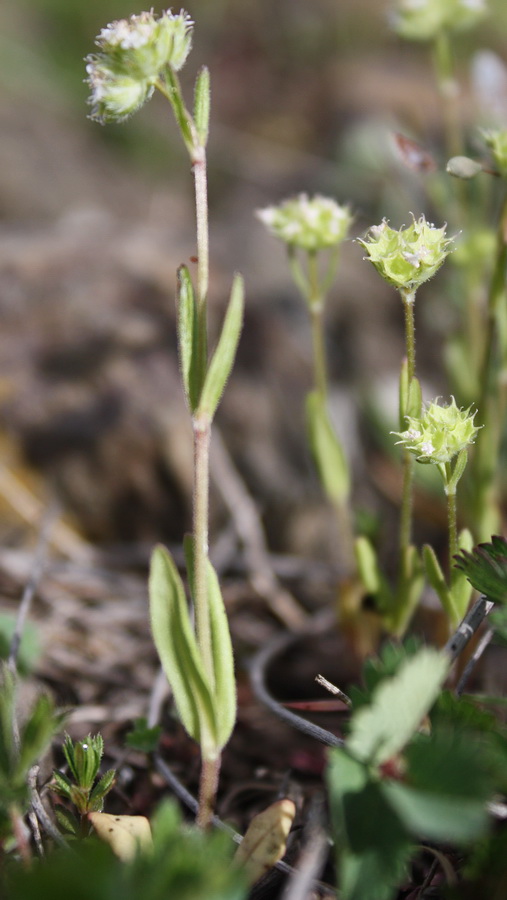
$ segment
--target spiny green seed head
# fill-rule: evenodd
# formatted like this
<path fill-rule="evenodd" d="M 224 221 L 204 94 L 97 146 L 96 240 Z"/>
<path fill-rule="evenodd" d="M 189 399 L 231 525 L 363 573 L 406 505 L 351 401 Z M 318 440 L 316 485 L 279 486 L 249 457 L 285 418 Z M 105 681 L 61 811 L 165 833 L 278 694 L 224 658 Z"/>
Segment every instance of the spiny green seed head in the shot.
<path fill-rule="evenodd" d="M 399 35 L 410 40 L 429 40 L 435 38 L 443 31 L 457 31 L 464 30 L 474 27 L 487 13 L 487 0 L 398 0 L 391 15 L 392 26 Z"/>
<path fill-rule="evenodd" d="M 86 57 L 87 81 L 92 91 L 89 102 L 92 107 L 91 118 L 101 122 L 120 122 L 139 109 L 152 94 L 155 84 L 167 65 L 178 72 L 185 62 L 191 47 L 193 22 L 184 10 L 174 16 L 169 9 L 158 18 L 151 12 L 146 12 L 113 22 L 101 30 L 96 40 L 100 52 Z"/>
<path fill-rule="evenodd" d="M 507 129 L 505 130 L 493 130 L 483 131 L 483 137 L 490 150 L 496 165 L 502 176 L 507 177 Z"/>
<path fill-rule="evenodd" d="M 317 195 L 312 198 L 303 193 L 297 197 L 288 200 L 277 206 L 273 206 L 257 211 L 257 216 L 271 233 L 289 245 L 313 252 L 336 246 L 345 240 L 352 220 L 349 207 L 340 205 L 330 198 Z"/>
<path fill-rule="evenodd" d="M 412 224 L 397 231 L 391 228 L 385 219 L 379 226 L 373 226 L 366 235 L 366 240 L 358 240 L 367 253 L 369 259 L 383 278 L 399 290 L 407 292 L 415 292 L 420 285 L 431 278 L 439 269 L 449 252 L 449 246 L 453 240 L 445 237 L 446 227 L 438 228 L 427 222 L 423 214 L 417 221 L 414 217 Z"/>
<path fill-rule="evenodd" d="M 465 410 L 458 409 L 454 397 L 449 405 L 439 405 L 436 401 L 429 404 L 426 408 L 421 418 L 405 417 L 409 428 L 403 432 L 392 432 L 401 439 L 397 442 L 416 456 L 418 462 L 425 463 L 444 464 L 449 462 L 461 451 L 473 443 L 479 429 L 473 422 L 476 411 L 471 412 L 471 407 Z"/>

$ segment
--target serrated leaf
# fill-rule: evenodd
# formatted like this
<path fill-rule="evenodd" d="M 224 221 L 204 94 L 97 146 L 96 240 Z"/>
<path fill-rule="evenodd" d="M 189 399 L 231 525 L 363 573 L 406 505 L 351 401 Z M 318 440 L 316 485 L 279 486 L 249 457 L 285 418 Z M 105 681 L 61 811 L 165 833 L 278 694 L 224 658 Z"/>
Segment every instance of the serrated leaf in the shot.
<path fill-rule="evenodd" d="M 242 276 L 236 275 L 233 281 L 230 298 L 219 340 L 208 367 L 199 401 L 196 417 L 204 417 L 210 422 L 213 418 L 232 369 L 240 336 L 243 320 L 244 298 L 244 286 Z"/>
<path fill-rule="evenodd" d="M 444 682 L 450 663 L 446 655 L 431 648 L 422 648 L 417 654 L 403 663 L 395 676 L 382 682 L 373 693 L 371 705 L 360 709 L 352 716 L 349 735 L 346 741 L 347 750 L 359 760 L 378 766 L 400 752 L 417 730 L 422 720 L 433 704 Z"/>
<path fill-rule="evenodd" d="M 364 688 L 357 685 L 350 685 L 349 690 L 353 710 L 357 709 L 372 702 L 373 693 L 379 684 L 386 679 L 392 677 L 397 673 L 404 661 L 415 655 L 421 647 L 421 642 L 417 637 L 412 636 L 402 643 L 391 641 L 387 641 L 380 650 L 379 655 L 370 657 L 365 660 L 363 666 L 362 679 L 364 683 Z"/>
<path fill-rule="evenodd" d="M 342 505 L 348 496 L 350 491 L 350 476 L 348 464 L 341 444 L 333 429 L 321 394 L 316 391 L 311 391 L 306 398 L 306 415 L 309 444 L 321 484 L 328 498 L 333 502 Z"/>
<path fill-rule="evenodd" d="M 147 818 L 143 816 L 113 815 L 99 812 L 92 812 L 88 814 L 88 818 L 99 838 L 110 846 L 115 855 L 123 861 L 128 861 L 134 858 L 139 850 L 149 850 L 152 846 L 152 840 L 150 824 Z"/>
<path fill-rule="evenodd" d="M 126 736 L 125 741 L 125 745 L 130 748 L 138 750 L 145 753 L 151 753 L 156 749 L 162 732 L 162 727 L 158 726 L 148 727 L 147 718 L 139 718 L 135 720 L 135 727 Z"/>
<path fill-rule="evenodd" d="M 197 314 L 194 290 L 189 270 L 186 266 L 181 266 L 178 271 L 178 346 L 183 385 L 186 399 L 190 411 L 194 412 L 198 404 L 202 381 L 199 366 Z"/>
<path fill-rule="evenodd" d="M 183 725 L 191 737 L 199 743 L 205 758 L 212 758 L 217 752 L 217 733 L 216 714 L 211 689 L 204 672 L 190 618 L 182 582 L 171 556 L 165 548 L 158 546 L 152 556 L 149 585 L 151 626 L 154 642 L 165 673 L 173 692 L 175 702 Z"/>
<path fill-rule="evenodd" d="M 396 812 L 409 832 L 419 839 L 448 842 L 458 844 L 467 843 L 484 835 L 487 829 L 488 817 L 485 803 L 473 798 L 448 796 L 442 793 L 430 793 L 421 791 L 398 782 L 382 783 L 382 790 L 388 802 Z"/>
<path fill-rule="evenodd" d="M 105 795 L 113 788 L 116 776 L 116 770 L 112 769 L 105 773 L 93 789 L 90 794 L 88 805 L 89 810 L 101 812 Z"/>
<path fill-rule="evenodd" d="M 72 784 L 65 774 L 55 770 L 53 772 L 53 780 L 49 787 L 61 796 L 68 798 L 71 796 Z"/>
<path fill-rule="evenodd" d="M 331 816 L 339 877 L 339 895 L 342 900 L 389 900 L 394 896 L 396 886 L 402 878 L 412 851 L 411 840 L 399 818 L 382 794 L 379 783 L 371 780 L 367 766 L 351 757 L 345 750 L 339 748 L 331 750 L 327 778 L 329 788 Z"/>
<path fill-rule="evenodd" d="M 507 602 L 507 543 L 503 537 L 493 536 L 490 543 L 485 542 L 478 545 L 468 553 L 464 548 L 455 558 L 457 567 L 462 570 L 474 588 L 495 602 Z"/>
<path fill-rule="evenodd" d="M 246 869 L 249 881 L 253 884 L 262 877 L 286 854 L 286 841 L 294 819 L 296 809 L 293 801 L 285 798 L 274 803 L 253 818 L 235 855 L 235 862 Z"/>
<path fill-rule="evenodd" d="M 19 774 L 27 772 L 31 767 L 43 754 L 48 748 L 54 735 L 60 730 L 65 719 L 65 714 L 57 712 L 51 698 L 47 695 L 41 695 L 37 699 L 27 720 L 21 731 L 19 755 L 17 769 Z"/>
<path fill-rule="evenodd" d="M 196 81 L 194 95 L 194 122 L 201 145 L 205 147 L 207 143 L 209 130 L 210 106 L 210 77 L 208 68 L 204 66 L 198 74 Z"/>
<path fill-rule="evenodd" d="M 71 812 L 61 805 L 55 807 L 54 812 L 58 823 L 65 833 L 75 836 L 79 833 L 79 822 L 76 816 L 74 816 Z"/>
<path fill-rule="evenodd" d="M 213 666 L 215 707 L 217 711 L 217 723 L 219 746 L 223 747 L 228 741 L 235 725 L 237 704 L 236 697 L 236 687 L 234 669 L 234 658 L 228 620 L 217 575 L 212 565 L 208 559 L 207 564 L 207 593 L 209 608 Z M 184 542 L 185 557 L 192 595 L 194 590 L 194 571 L 192 538 L 186 535 Z"/>

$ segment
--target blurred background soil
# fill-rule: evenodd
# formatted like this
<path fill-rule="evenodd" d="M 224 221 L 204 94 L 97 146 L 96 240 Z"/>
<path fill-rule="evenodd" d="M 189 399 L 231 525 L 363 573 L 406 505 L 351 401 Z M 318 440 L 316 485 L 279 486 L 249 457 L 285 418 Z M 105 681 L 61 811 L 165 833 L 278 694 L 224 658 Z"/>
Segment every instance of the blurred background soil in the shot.
<path fill-rule="evenodd" d="M 103 127 L 88 121 L 83 57 L 93 50 L 93 38 L 107 22 L 142 10 L 125 0 L 4 0 L 0 14 L 0 467 L 0 605 L 15 612 L 21 590 L 32 570 L 33 550 L 45 511 L 55 497 L 61 507 L 33 614 L 43 651 L 36 671 L 63 701 L 77 707 L 71 722 L 74 735 L 102 727 L 111 741 L 120 726 L 145 713 L 157 665 L 148 630 L 145 579 L 149 548 L 158 540 L 176 548 L 190 526 L 191 438 L 177 369 L 174 302 L 177 267 L 195 256 L 193 185 L 188 161 L 166 103 L 159 96 L 123 125 Z M 367 0 L 192 0 L 186 7 L 196 22 L 194 47 L 181 77 L 189 97 L 199 65 L 209 65 L 212 83 L 212 120 L 209 153 L 211 248 L 211 320 L 216 332 L 235 270 L 246 282 L 246 319 L 237 362 L 216 422 L 233 464 L 256 503 L 270 549 L 287 584 L 309 611 L 333 601 L 339 556 L 338 533 L 312 469 L 304 437 L 302 401 L 311 383 L 310 344 L 305 311 L 288 274 L 284 248 L 265 233 L 254 210 L 300 192 L 329 194 L 355 211 L 354 238 L 386 216 L 396 228 L 425 211 L 424 176 L 407 170 L 395 149 L 393 131 L 421 141 L 444 167 L 440 107 L 425 45 L 403 43 L 388 29 L 388 1 Z M 397 379 L 404 346 L 401 302 L 363 260 L 360 246 L 350 239 L 343 248 L 339 276 L 329 298 L 327 335 L 331 382 L 330 410 L 353 467 L 356 505 L 382 533 L 388 555 L 393 543 L 399 482 L 395 461 L 385 452 L 386 435 L 396 425 Z M 245 579 L 218 468 L 212 486 L 212 554 L 221 567 L 240 660 L 266 640 L 276 621 Z M 419 365 L 430 396 L 448 393 L 440 354 L 442 337 L 454 324 L 453 304 L 443 275 L 422 292 L 417 311 Z M 497 0 L 479 33 L 458 42 L 462 117 L 487 122 L 484 96 L 474 92 L 472 52 L 486 48 L 506 59 L 507 9 Z M 263 763 L 261 748 L 250 739 L 270 728 L 271 764 L 278 753 L 278 768 L 299 764 L 283 728 L 257 711 L 244 680 L 236 765 L 242 778 Z M 439 503 L 420 503 L 420 534 L 433 534 L 441 523 Z M 318 770 L 321 763 L 310 755 L 297 757 L 303 769 Z M 330 643 L 330 667 L 337 649 Z"/>

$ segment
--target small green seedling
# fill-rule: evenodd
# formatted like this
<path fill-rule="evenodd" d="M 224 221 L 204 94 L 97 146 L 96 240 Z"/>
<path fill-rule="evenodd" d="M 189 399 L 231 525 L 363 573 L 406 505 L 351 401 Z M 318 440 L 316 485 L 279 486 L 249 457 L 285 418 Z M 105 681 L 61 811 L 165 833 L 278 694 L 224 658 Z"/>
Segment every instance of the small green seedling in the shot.
<path fill-rule="evenodd" d="M 89 813 L 102 811 L 105 797 L 113 787 L 116 773 L 114 769 L 109 770 L 99 779 L 100 767 L 104 748 L 102 735 L 98 734 L 94 736 L 88 735 L 84 740 L 74 741 L 66 734 L 62 749 L 68 766 L 68 775 L 56 770 L 53 773 L 53 780 L 50 786 L 53 791 L 70 802 L 74 806 L 79 818 L 78 820 L 68 809 L 60 807 L 56 809 L 57 818 L 64 829 L 72 835 L 82 835 L 88 832 L 86 818 Z"/>

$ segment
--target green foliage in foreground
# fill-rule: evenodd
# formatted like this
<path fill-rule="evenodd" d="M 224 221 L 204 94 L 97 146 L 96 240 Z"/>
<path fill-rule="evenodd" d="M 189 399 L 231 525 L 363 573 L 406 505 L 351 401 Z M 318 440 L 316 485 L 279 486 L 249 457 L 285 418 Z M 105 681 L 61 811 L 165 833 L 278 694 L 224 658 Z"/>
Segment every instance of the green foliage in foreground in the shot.
<path fill-rule="evenodd" d="M 13 866 L 7 870 L 0 892 L 4 900 L 54 900 L 63 896 L 78 900 L 163 900 L 242 900 L 247 893 L 243 874 L 231 864 L 233 845 L 229 837 L 221 833 L 204 833 L 194 828 L 184 828 L 174 803 L 166 801 L 159 809 L 152 822 L 154 844 L 152 852 L 139 854 L 129 863 L 122 862 L 114 856 L 108 846 L 92 839 L 73 845 L 72 850 L 58 850 L 27 868 Z"/>
<path fill-rule="evenodd" d="M 368 661 L 365 667 L 366 688 L 352 714 L 344 747 L 331 751 L 328 775 L 332 824 L 334 833 L 341 900 L 392 900 L 419 843 L 426 841 L 467 847 L 480 840 L 486 847 L 490 824 L 486 803 L 492 796 L 506 790 L 507 744 L 505 734 L 493 717 L 468 700 L 462 700 L 440 689 L 447 669 L 445 653 L 425 648 L 415 652 L 412 644 L 408 651 L 388 645 L 378 663 Z"/>

